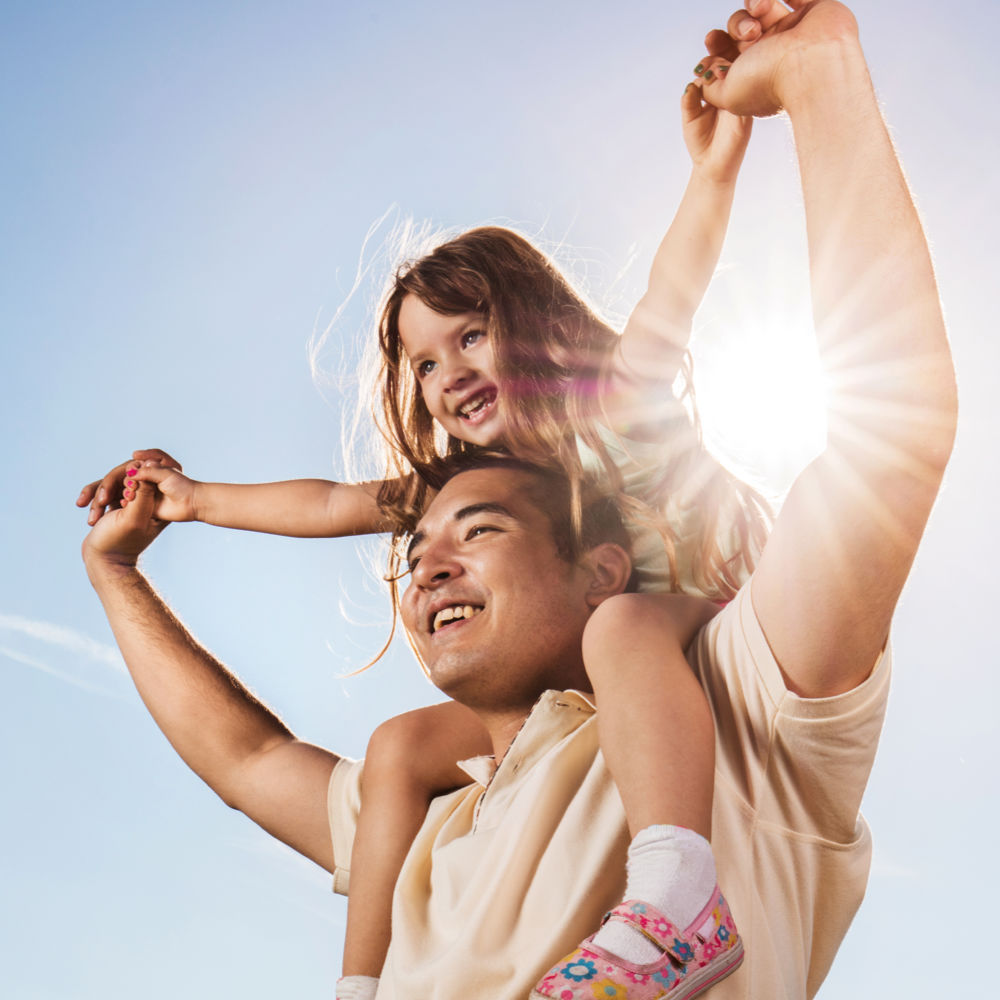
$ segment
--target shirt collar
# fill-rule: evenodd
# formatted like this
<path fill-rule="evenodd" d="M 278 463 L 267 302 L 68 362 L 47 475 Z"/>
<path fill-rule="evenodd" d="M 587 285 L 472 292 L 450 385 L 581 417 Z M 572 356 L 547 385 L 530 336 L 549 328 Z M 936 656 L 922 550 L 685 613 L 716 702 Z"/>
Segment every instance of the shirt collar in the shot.
<path fill-rule="evenodd" d="M 528 767 L 557 741 L 570 733 L 597 710 L 592 695 L 575 690 L 559 691 L 547 690 L 539 697 L 504 757 L 501 767 L 506 770 L 509 761 L 512 770 L 516 772 Z M 484 755 L 457 762 L 458 766 L 475 782 L 485 789 L 491 784 L 498 769 L 494 755 Z"/>

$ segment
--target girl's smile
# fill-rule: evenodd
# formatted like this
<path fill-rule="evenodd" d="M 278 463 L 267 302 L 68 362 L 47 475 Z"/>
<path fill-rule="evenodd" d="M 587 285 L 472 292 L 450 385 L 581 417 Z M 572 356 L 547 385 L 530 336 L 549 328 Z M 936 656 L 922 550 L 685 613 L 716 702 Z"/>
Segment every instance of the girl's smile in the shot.
<path fill-rule="evenodd" d="M 485 316 L 479 313 L 447 315 L 436 312 L 415 295 L 408 293 L 401 303 L 398 323 L 400 336 L 428 411 L 436 422 L 452 436 L 467 442 L 484 446 L 500 444 L 506 427 L 500 402 L 499 380 Z"/>

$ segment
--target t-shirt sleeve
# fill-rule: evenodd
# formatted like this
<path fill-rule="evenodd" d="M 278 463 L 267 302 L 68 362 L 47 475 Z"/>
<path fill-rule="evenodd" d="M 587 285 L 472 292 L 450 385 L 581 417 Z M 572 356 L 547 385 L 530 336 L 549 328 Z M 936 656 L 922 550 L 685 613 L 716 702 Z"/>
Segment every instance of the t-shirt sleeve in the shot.
<path fill-rule="evenodd" d="M 866 681 L 844 694 L 822 699 L 801 698 L 788 690 L 752 607 L 749 582 L 729 605 L 701 632 L 691 655 L 713 710 L 717 732 L 717 782 L 723 782 L 753 813 L 757 823 L 845 845 L 857 838 L 861 798 L 870 773 L 885 713 L 889 685 L 891 652 L 886 646 Z"/>
<path fill-rule="evenodd" d="M 344 895 L 348 894 L 352 850 L 361 800 L 361 779 L 364 762 L 342 757 L 333 768 L 328 787 L 327 804 L 334 858 L 333 891 Z"/>

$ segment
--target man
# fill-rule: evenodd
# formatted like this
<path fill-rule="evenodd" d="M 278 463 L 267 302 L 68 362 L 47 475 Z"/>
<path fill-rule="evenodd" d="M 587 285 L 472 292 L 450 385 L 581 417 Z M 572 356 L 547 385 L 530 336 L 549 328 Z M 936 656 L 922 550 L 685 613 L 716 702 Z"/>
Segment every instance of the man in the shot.
<path fill-rule="evenodd" d="M 835 0 L 795 2 L 791 13 L 770 0 L 750 0 L 750 11 L 733 15 L 726 31 L 709 34 L 707 96 L 735 113 L 766 115 L 785 107 L 793 125 L 803 180 L 817 333 L 832 392 L 828 446 L 794 483 L 750 585 L 699 634 L 689 656 L 712 705 L 717 731 L 717 775 L 712 837 L 721 879 L 746 943 L 745 965 L 712 992 L 716 998 L 804 997 L 816 992 L 863 893 L 870 855 L 868 831 L 856 815 L 884 711 L 889 665 L 886 644 L 891 616 L 915 553 L 949 455 L 956 418 L 953 374 L 927 248 L 875 100 L 850 12 Z M 422 518 L 412 553 L 416 563 L 403 604 L 404 620 L 436 685 L 477 712 L 491 733 L 498 769 L 474 765 L 482 782 L 436 800 L 397 882 L 392 944 L 379 996 L 523 998 L 547 968 L 586 934 L 621 894 L 621 871 L 627 837 L 620 803 L 597 749 L 594 717 L 579 656 L 583 625 L 596 605 L 625 585 L 601 557 L 617 547 L 604 540 L 570 563 L 560 554 L 527 470 L 477 469 L 451 478 Z M 152 520 L 152 489 L 144 484 L 135 503 L 100 520 L 84 543 L 84 559 L 140 694 L 177 751 L 227 802 L 347 883 L 361 766 L 301 741 L 186 634 L 137 570 L 137 557 L 163 527 Z M 461 601 L 484 609 L 436 642 L 426 624 L 434 600 Z M 473 552 L 465 542 L 472 517 L 488 516 L 489 540 Z"/>

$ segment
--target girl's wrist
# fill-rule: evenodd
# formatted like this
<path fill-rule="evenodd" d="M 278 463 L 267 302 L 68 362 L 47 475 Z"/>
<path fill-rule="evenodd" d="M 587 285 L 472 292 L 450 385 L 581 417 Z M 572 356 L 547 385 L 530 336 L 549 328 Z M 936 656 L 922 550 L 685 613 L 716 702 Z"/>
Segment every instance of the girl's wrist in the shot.
<path fill-rule="evenodd" d="M 708 188 L 712 188 L 727 192 L 735 188 L 738 175 L 738 168 L 728 171 L 721 171 L 693 161 L 691 178 L 694 183 L 698 183 Z"/>
<path fill-rule="evenodd" d="M 205 523 L 205 519 L 202 509 L 206 501 L 204 494 L 204 488 L 205 484 L 198 481 L 192 481 L 191 505 L 192 511 L 192 520 Z"/>

